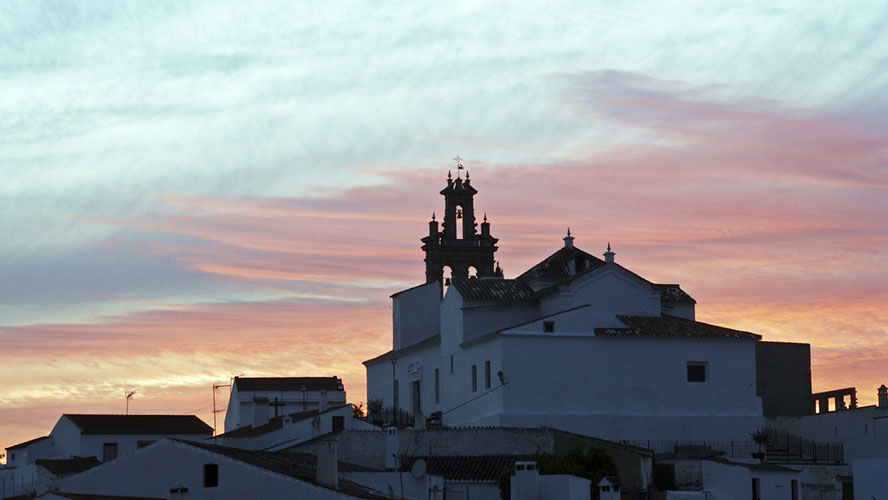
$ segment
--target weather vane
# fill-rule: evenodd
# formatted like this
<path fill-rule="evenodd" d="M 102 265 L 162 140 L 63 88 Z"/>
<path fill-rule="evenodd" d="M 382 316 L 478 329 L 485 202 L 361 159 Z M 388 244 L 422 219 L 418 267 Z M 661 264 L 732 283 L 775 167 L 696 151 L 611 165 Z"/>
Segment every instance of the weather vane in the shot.
<path fill-rule="evenodd" d="M 458 170 L 460 170 L 464 169 L 464 167 L 461 162 L 461 160 L 464 160 L 458 155 L 452 159 L 457 162 L 457 166 Z"/>

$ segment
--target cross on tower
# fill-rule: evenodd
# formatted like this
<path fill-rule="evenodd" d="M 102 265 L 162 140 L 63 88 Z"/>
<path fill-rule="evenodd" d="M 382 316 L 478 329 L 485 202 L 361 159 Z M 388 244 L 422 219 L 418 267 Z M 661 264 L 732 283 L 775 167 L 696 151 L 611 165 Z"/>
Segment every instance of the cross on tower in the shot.
<path fill-rule="evenodd" d="M 458 155 L 452 159 L 456 161 L 458 170 L 460 170 L 464 169 L 464 167 L 461 162 L 462 158 Z"/>

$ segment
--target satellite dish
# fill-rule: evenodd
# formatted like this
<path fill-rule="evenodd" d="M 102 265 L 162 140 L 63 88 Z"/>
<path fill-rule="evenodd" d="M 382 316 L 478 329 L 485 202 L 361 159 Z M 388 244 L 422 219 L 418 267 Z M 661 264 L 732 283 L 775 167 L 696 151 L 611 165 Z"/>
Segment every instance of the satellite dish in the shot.
<path fill-rule="evenodd" d="M 416 460 L 413 464 L 411 468 L 411 474 L 414 478 L 418 479 L 422 478 L 425 474 L 427 468 L 425 460 L 420 458 Z"/>

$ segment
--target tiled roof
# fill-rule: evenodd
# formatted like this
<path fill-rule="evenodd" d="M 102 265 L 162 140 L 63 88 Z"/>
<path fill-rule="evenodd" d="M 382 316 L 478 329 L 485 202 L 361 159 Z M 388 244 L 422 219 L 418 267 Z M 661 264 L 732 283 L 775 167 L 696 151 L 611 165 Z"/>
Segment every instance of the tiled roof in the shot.
<path fill-rule="evenodd" d="M 494 481 L 504 469 L 512 466 L 516 460 L 517 456 L 507 455 L 488 455 L 484 456 L 445 456 L 423 457 L 411 457 L 405 460 L 401 471 L 410 471 L 414 463 L 421 458 L 426 464 L 426 472 L 431 475 L 441 476 L 448 481 Z"/>
<path fill-rule="evenodd" d="M 661 292 L 661 299 L 667 302 L 690 303 L 696 303 L 695 299 L 682 290 L 678 284 L 653 284 L 654 290 Z"/>
<path fill-rule="evenodd" d="M 575 247 L 569 248 L 563 247 L 542 261 L 520 275 L 517 279 L 522 281 L 538 279 L 557 281 L 563 281 L 587 270 L 595 269 L 604 265 L 604 261 Z M 575 262 L 579 259 L 589 267 L 579 268 L 575 266 L 575 275 L 570 274 L 569 262 Z"/>
<path fill-rule="evenodd" d="M 666 315 L 660 316 L 641 316 L 617 315 L 618 319 L 628 327 L 624 328 L 595 328 L 595 336 L 626 337 L 653 337 L 676 338 L 709 338 L 758 340 L 762 337 L 754 333 L 731 329 L 696 321 Z"/>
<path fill-rule="evenodd" d="M 138 497 L 130 496 L 108 495 L 86 494 L 61 492 L 55 491 L 53 492 L 49 492 L 35 498 L 35 500 L 38 499 L 53 495 L 71 500 L 165 500 L 164 498 L 154 497 Z"/>
<path fill-rule="evenodd" d="M 35 464 L 44 468 L 56 476 L 62 476 L 72 474 L 79 473 L 101 464 L 97 457 L 74 457 L 70 459 L 36 459 Z"/>
<path fill-rule="evenodd" d="M 102 415 L 80 414 L 63 414 L 81 429 L 82 434 L 147 434 L 170 435 L 212 435 L 213 429 L 197 417 L 193 415 Z"/>
<path fill-rule="evenodd" d="M 316 459 L 315 455 L 284 452 L 274 452 L 250 450 L 207 444 L 199 442 L 174 440 L 187 445 L 199 448 L 279 474 L 312 483 L 316 483 Z M 338 491 L 355 497 L 373 499 L 387 499 L 362 486 L 344 479 L 340 477 Z M 373 470 L 356 465 L 340 462 L 337 469 L 341 472 L 365 472 Z"/>
<path fill-rule="evenodd" d="M 453 283 L 454 285 L 465 300 L 479 301 L 517 301 L 529 299 L 533 296 L 533 290 L 523 281 L 511 279 L 471 279 Z"/>
<path fill-rule="evenodd" d="M 40 437 L 5 448 L 9 450 L 17 449 L 26 447 L 34 443 L 50 438 L 50 436 L 44 436 Z"/>
<path fill-rule="evenodd" d="M 215 436 L 218 437 L 230 437 L 234 438 L 253 437 L 266 434 L 282 428 L 284 419 L 288 418 L 293 422 L 297 422 L 312 418 L 320 413 L 317 409 L 277 416 L 272 418 L 265 424 L 254 427 L 252 426 L 246 426 Z M 351 406 L 350 405 L 338 405 L 329 407 L 324 413 L 340 409 L 346 406 Z"/>
<path fill-rule="evenodd" d="M 234 381 L 239 391 L 302 391 L 303 384 L 306 391 L 316 391 L 325 390 L 329 392 L 344 390 L 342 382 L 337 376 L 330 377 L 252 377 L 248 378 L 240 377 L 235 377 Z"/>

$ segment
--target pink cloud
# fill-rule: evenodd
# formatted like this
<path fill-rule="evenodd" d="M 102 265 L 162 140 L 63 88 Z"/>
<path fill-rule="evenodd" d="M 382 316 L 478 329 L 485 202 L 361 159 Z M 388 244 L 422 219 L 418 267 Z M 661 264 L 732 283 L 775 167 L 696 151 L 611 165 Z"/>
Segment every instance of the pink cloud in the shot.
<path fill-rule="evenodd" d="M 888 197 L 888 135 L 846 115 L 819 110 L 798 110 L 781 103 L 728 96 L 726 88 L 700 88 L 621 73 L 593 73 L 570 79 L 578 115 L 613 128 L 617 140 L 605 148 L 588 148 L 570 161 L 539 165 L 469 164 L 477 188 L 476 217 L 487 212 L 501 247 L 497 255 L 508 276 L 514 276 L 559 248 L 568 225 L 581 248 L 599 255 L 611 241 L 621 264 L 655 282 L 678 282 L 699 301 L 697 319 L 762 333 L 766 340 L 812 342 L 815 390 L 857 385 L 862 404 L 872 403 L 882 373 L 888 372 L 888 318 L 881 307 L 888 299 Z M 424 279 L 420 240 L 432 211 L 441 212 L 444 172 L 403 171 L 378 173 L 381 184 L 292 198 L 159 197 L 159 209 L 136 219 L 97 221 L 142 230 L 144 241 L 109 240 L 110 251 L 155 253 L 222 282 L 314 298 L 222 304 L 182 305 L 169 301 L 157 310 L 99 319 L 95 324 L 27 326 L 0 330 L 0 349 L 15 361 L 0 373 L 15 380 L 19 393 L 0 388 L 0 403 L 12 404 L 19 431 L 0 427 L 0 438 L 9 444 L 45 433 L 60 413 L 88 407 L 119 411 L 123 387 L 139 386 L 140 408 L 186 412 L 200 407 L 206 421 L 210 384 L 234 375 L 341 375 L 352 401 L 365 399 L 363 361 L 390 349 L 389 294 Z M 26 419 L 24 408 L 41 408 L 41 419 Z M 45 401 L 54 401 L 55 415 Z"/>

